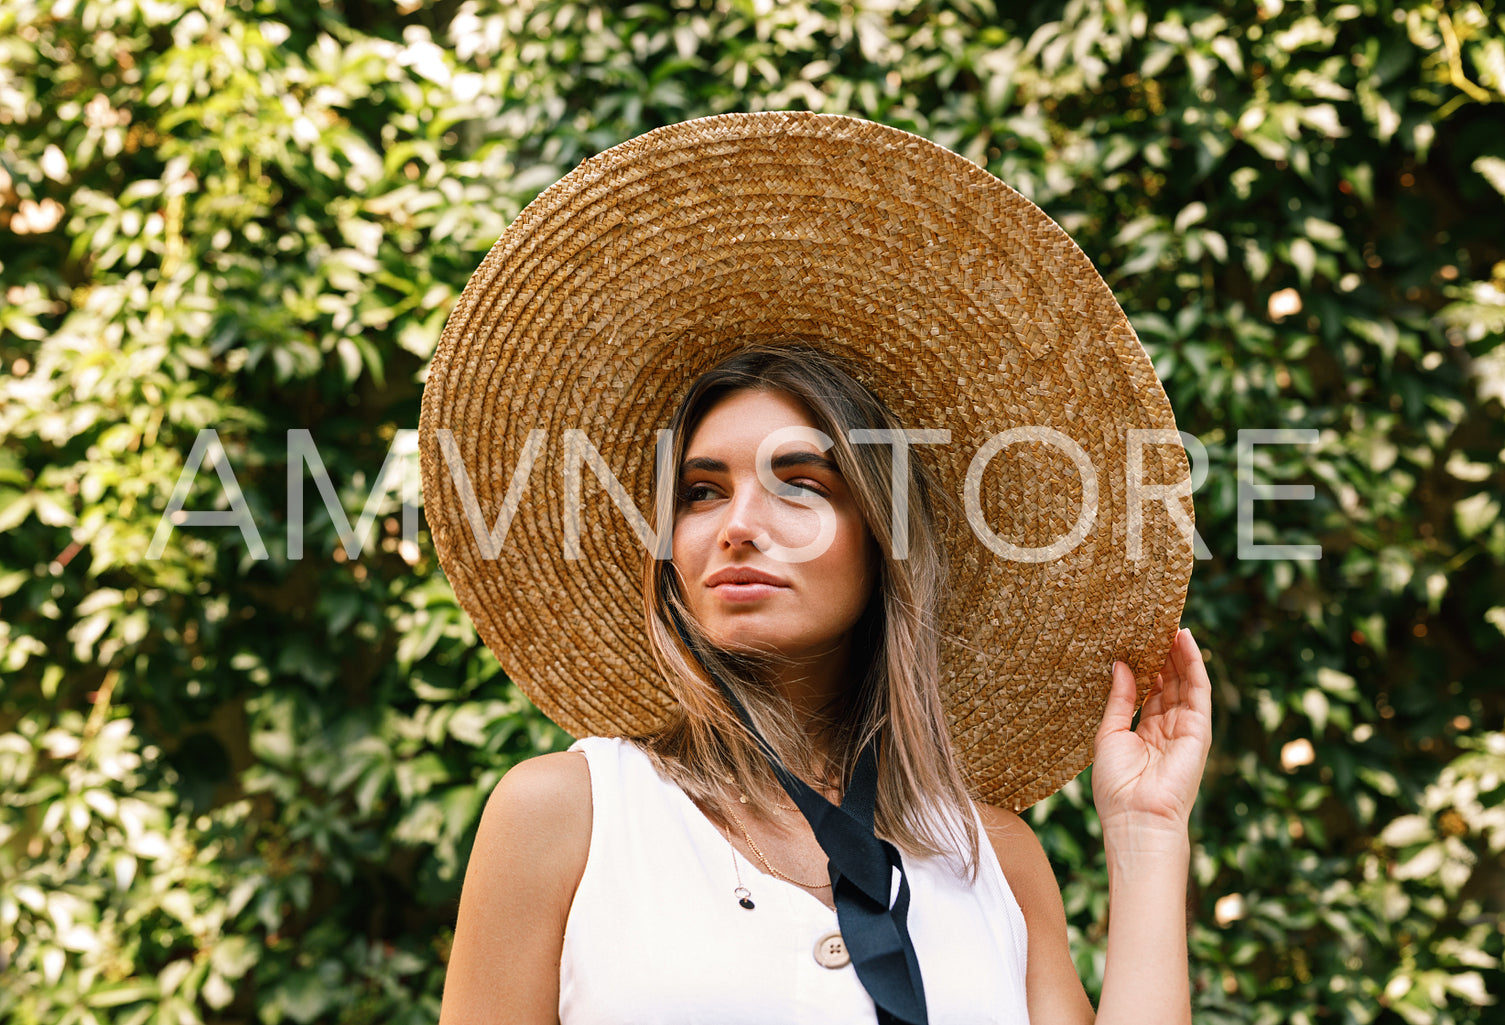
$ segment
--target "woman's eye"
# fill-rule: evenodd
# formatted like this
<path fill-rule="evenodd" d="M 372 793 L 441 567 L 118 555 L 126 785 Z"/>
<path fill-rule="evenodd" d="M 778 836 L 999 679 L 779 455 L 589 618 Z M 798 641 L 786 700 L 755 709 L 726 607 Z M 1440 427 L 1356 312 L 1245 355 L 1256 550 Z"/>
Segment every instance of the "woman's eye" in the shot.
<path fill-rule="evenodd" d="M 681 503 L 692 503 L 706 500 L 716 497 L 716 491 L 707 484 L 689 484 L 680 486 L 679 493 L 679 499 Z"/>
<path fill-rule="evenodd" d="M 820 495 L 825 496 L 829 494 L 829 489 L 819 482 L 808 478 L 794 478 L 784 482 L 794 487 Z"/>

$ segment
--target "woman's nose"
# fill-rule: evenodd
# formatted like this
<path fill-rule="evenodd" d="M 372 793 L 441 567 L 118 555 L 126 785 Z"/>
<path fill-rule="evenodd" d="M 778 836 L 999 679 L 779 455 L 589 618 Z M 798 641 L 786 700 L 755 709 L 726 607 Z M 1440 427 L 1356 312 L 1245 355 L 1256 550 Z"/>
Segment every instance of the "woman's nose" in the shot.
<path fill-rule="evenodd" d="M 767 496 L 757 482 L 752 482 L 750 486 L 739 486 L 733 493 L 728 501 L 721 531 L 721 543 L 727 547 L 736 547 L 740 545 L 751 545 L 758 547 L 761 539 L 767 536 Z"/>

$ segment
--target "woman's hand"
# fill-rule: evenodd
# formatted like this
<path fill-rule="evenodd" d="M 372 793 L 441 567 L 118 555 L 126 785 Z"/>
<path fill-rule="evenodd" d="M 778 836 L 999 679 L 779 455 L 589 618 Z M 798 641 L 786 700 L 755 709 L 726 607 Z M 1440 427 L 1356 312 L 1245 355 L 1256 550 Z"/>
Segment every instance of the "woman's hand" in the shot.
<path fill-rule="evenodd" d="M 1122 662 L 1114 662 L 1111 690 L 1097 735 L 1092 778 L 1094 800 L 1105 833 L 1138 835 L 1163 831 L 1185 835 L 1211 742 L 1211 687 L 1200 652 L 1189 630 L 1181 629 L 1173 642 L 1168 657 L 1143 705 L 1137 730 L 1131 730 L 1137 694 L 1132 670 Z"/>

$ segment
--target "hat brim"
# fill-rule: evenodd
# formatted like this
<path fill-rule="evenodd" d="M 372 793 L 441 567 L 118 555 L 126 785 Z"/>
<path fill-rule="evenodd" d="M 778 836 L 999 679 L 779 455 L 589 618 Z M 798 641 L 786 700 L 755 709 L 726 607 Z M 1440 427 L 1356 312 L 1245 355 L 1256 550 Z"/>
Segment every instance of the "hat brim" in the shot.
<path fill-rule="evenodd" d="M 1059 432 L 1081 447 L 1090 473 L 1040 433 L 1000 448 L 976 481 L 977 515 L 946 518 L 952 592 L 943 620 L 941 689 L 964 774 L 981 799 L 1019 809 L 1062 787 L 1089 763 L 1114 659 L 1132 666 L 1143 697 L 1175 638 L 1192 566 L 1188 469 L 1167 398 L 1127 319 L 1087 257 L 1044 212 L 972 162 L 912 134 L 850 117 L 785 112 L 724 115 L 661 128 L 589 159 L 527 206 L 472 277 L 446 325 L 425 386 L 420 431 L 426 516 L 443 567 L 462 605 L 511 677 L 548 716 L 573 735 L 642 736 L 662 724 L 673 704 L 649 654 L 640 591 L 643 543 L 588 467 L 568 478 L 567 431 L 583 431 L 649 524 L 654 520 L 654 439 L 697 374 L 750 343 L 805 343 L 846 359 L 907 427 L 949 429 L 950 443 L 925 447 L 943 492 L 960 510 L 973 457 L 1001 432 L 1023 427 Z M 495 525 L 533 431 L 546 431 L 497 557 L 486 558 L 450 464 L 463 464 L 483 523 Z M 1048 548 L 1078 525 L 1094 482 L 1096 512 L 1077 545 L 1041 562 L 1002 557 L 985 543 L 987 532 L 1020 548 Z M 1144 486 L 1188 492 L 1167 502 L 1134 490 L 1128 478 L 1131 444 L 1139 451 Z M 579 558 L 566 553 L 571 493 L 579 483 Z M 438 431 L 454 440 L 446 457 Z"/>

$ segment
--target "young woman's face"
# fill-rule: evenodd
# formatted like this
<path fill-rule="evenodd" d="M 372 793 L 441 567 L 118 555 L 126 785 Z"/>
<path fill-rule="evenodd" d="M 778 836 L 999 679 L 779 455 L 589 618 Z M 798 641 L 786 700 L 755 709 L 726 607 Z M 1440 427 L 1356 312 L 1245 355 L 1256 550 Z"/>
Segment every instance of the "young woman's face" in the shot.
<path fill-rule="evenodd" d="M 864 611 L 874 584 L 870 535 L 847 484 L 835 464 L 812 438 L 800 438 L 796 427 L 812 433 L 816 425 L 802 402 L 784 392 L 745 390 L 731 393 L 714 405 L 691 435 L 680 470 L 679 493 L 673 539 L 673 561 L 688 607 L 714 644 L 724 649 L 797 658 L 827 654 L 842 644 Z M 773 483 L 781 490 L 798 489 L 798 495 L 772 493 L 758 475 L 758 448 L 777 430 L 783 433 L 768 445 Z"/>

